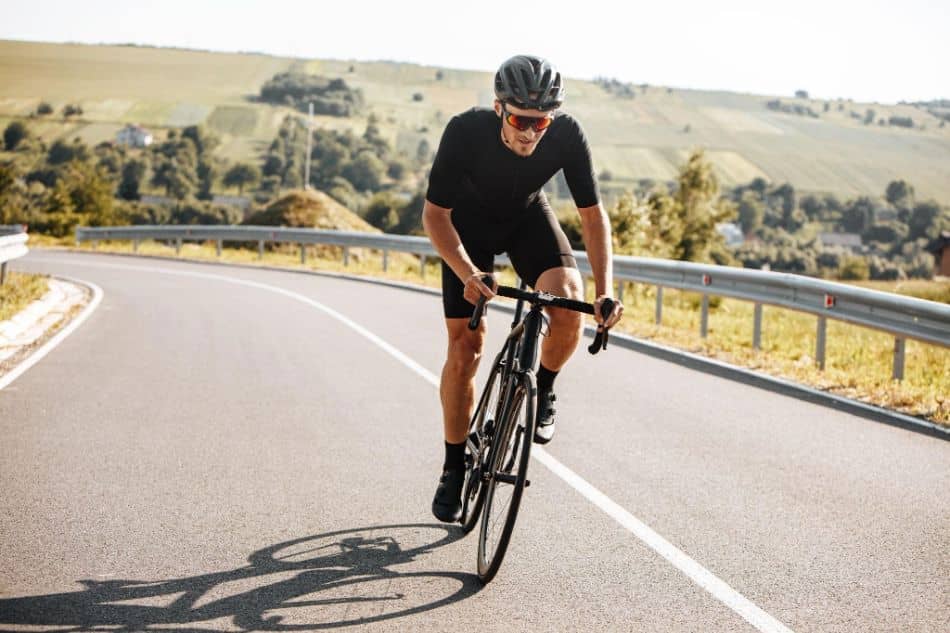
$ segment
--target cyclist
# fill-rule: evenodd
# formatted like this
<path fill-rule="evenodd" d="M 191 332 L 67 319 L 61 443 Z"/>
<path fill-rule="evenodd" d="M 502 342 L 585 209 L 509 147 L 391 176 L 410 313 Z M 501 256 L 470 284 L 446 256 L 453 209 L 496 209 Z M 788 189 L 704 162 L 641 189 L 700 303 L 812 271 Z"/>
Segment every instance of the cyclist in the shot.
<path fill-rule="evenodd" d="M 474 108 L 453 117 L 445 128 L 430 174 L 422 220 L 427 234 L 442 259 L 443 306 L 448 336 L 448 352 L 440 383 L 445 445 L 443 471 L 431 508 L 440 521 L 453 522 L 460 518 L 465 442 L 475 396 L 475 376 L 485 337 L 485 319 L 475 332 L 466 327 L 481 294 L 491 300 L 495 292 L 481 278 L 492 274 L 494 254 L 507 253 L 519 277 L 536 290 L 582 300 L 582 281 L 568 241 L 541 187 L 561 168 L 581 217 L 583 239 L 595 279 L 597 321 L 601 324 L 600 304 L 612 294 L 612 254 L 609 222 L 601 204 L 587 140 L 576 119 L 559 110 L 564 98 L 563 77 L 549 61 L 535 56 L 519 55 L 506 60 L 494 77 L 495 108 Z M 543 341 L 537 381 L 538 399 L 536 443 L 546 443 L 553 438 L 555 418 L 553 385 L 556 377 L 580 342 L 583 327 L 580 313 L 549 308 L 550 335 Z M 619 321 L 623 307 L 618 303 L 604 323 L 609 327 Z"/>

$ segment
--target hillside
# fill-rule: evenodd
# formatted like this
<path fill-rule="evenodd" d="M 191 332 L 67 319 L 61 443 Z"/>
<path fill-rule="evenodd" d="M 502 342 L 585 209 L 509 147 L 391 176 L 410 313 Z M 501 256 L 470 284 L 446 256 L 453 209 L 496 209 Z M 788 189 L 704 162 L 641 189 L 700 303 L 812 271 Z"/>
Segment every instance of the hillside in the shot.
<path fill-rule="evenodd" d="M 292 110 L 255 101 L 261 85 L 276 73 L 296 70 L 343 78 L 363 91 L 369 108 L 360 118 L 317 117 L 318 125 L 362 131 L 371 112 L 379 118 L 381 132 L 405 152 L 414 152 L 423 137 L 435 148 L 446 120 L 457 111 L 491 102 L 490 73 L 442 69 L 442 79 L 436 79 L 436 68 L 390 62 L 353 62 L 338 60 L 302 60 L 255 54 L 230 54 L 157 48 L 52 44 L 0 41 L 0 125 L 30 115 L 41 101 L 49 102 L 57 114 L 30 122 L 33 130 L 48 139 L 79 137 L 91 143 L 111 138 L 125 123 L 136 122 L 157 129 L 204 123 L 223 138 L 216 152 L 233 160 L 256 157 L 270 144 L 283 117 Z M 608 188 L 622 188 L 641 179 L 670 180 L 692 147 L 703 146 L 725 185 L 743 184 L 756 177 L 793 184 L 799 191 L 831 192 L 850 197 L 858 194 L 881 195 L 889 181 L 902 178 L 914 184 L 918 195 L 950 203 L 950 127 L 924 109 L 908 105 L 892 106 L 690 90 L 638 85 L 634 98 L 614 96 L 592 81 L 568 80 L 568 110 L 581 120 L 593 145 L 597 172 L 609 171 L 612 179 L 603 183 Z M 812 108 L 817 118 L 766 108 L 766 102 L 779 98 L 783 106 Z M 64 122 L 59 113 L 66 103 L 79 103 L 85 111 L 79 120 Z M 878 124 L 892 117 L 911 117 L 914 129 Z M 873 124 L 862 122 L 871 109 Z"/>

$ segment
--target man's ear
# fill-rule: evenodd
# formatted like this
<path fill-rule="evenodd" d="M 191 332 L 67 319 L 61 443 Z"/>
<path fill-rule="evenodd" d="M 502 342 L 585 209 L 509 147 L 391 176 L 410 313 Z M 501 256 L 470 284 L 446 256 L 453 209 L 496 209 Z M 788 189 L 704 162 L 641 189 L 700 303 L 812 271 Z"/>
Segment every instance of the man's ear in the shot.
<path fill-rule="evenodd" d="M 494 109 L 496 113 L 496 116 L 501 117 L 502 113 L 502 106 L 501 102 L 497 99 L 495 99 L 494 104 Z"/>

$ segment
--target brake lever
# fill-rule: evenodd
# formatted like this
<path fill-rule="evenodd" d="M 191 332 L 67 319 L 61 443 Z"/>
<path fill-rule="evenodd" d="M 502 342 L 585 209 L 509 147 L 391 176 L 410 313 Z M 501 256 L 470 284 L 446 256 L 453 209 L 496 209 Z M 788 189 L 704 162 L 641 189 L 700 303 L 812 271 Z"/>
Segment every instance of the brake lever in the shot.
<path fill-rule="evenodd" d="M 609 328 L 601 324 L 598 329 L 593 342 L 588 348 L 589 353 L 593 355 L 602 350 L 606 350 L 609 337 Z M 610 298 L 604 300 L 601 306 L 601 317 L 605 320 L 613 313 L 615 302 Z"/>
<path fill-rule="evenodd" d="M 485 295 L 481 295 L 478 300 L 474 311 L 468 324 L 468 329 L 472 331 L 477 329 L 483 315 L 485 306 L 487 299 Z M 482 282 L 492 288 L 494 281 L 492 277 L 487 275 L 482 278 Z"/>

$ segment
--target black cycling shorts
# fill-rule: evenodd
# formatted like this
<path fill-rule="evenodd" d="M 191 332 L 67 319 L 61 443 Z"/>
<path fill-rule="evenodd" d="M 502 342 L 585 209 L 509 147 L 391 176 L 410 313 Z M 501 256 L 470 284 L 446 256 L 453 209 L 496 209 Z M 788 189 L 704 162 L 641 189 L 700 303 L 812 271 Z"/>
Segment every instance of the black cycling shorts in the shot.
<path fill-rule="evenodd" d="M 452 221 L 459 233 L 464 247 L 477 269 L 487 272 L 493 271 L 495 254 L 507 253 L 519 278 L 533 288 L 540 274 L 551 268 L 563 267 L 578 268 L 569 241 L 561 228 L 553 211 L 548 205 L 535 203 L 525 211 L 525 217 L 512 226 L 496 225 L 487 222 L 479 226 L 479 236 L 467 235 L 462 226 L 469 224 Z M 443 260 L 442 265 L 442 286 L 444 314 L 446 318 L 468 318 L 474 313 L 474 305 L 464 299 L 464 284 Z"/>

